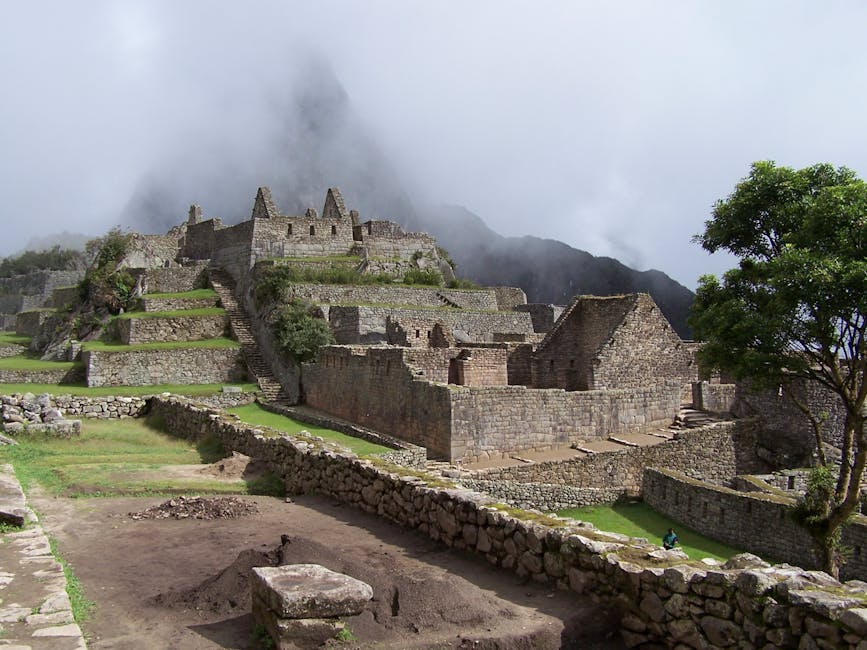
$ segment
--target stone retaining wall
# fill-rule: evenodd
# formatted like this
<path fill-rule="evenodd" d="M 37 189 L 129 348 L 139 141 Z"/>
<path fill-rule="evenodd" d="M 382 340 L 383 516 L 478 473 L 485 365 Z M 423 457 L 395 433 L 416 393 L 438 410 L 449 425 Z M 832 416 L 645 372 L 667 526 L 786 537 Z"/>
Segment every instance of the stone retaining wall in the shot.
<path fill-rule="evenodd" d="M 613 503 L 626 495 L 625 490 L 621 488 L 584 488 L 543 483 L 525 483 L 510 481 L 459 478 L 459 482 L 463 487 L 485 493 L 507 504 L 520 508 L 555 512 L 566 509 Z"/>
<path fill-rule="evenodd" d="M 735 400 L 736 384 L 724 384 L 710 383 L 706 381 L 692 383 L 692 400 L 694 408 L 714 413 L 728 413 L 732 410 Z"/>
<path fill-rule="evenodd" d="M 435 323 L 440 322 L 459 340 L 494 342 L 494 333 L 508 333 L 528 336 L 533 333 L 532 321 L 528 313 L 518 312 L 483 312 L 460 309 L 418 309 L 394 307 L 335 306 L 329 309 L 328 320 L 338 344 L 368 344 L 387 343 L 387 322 L 389 318 L 429 323 L 427 328 L 432 328 Z"/>
<path fill-rule="evenodd" d="M 216 306 L 218 302 L 218 296 L 202 298 L 152 298 L 145 295 L 140 300 L 141 306 L 144 311 L 149 312 L 171 311 L 208 308 Z"/>
<path fill-rule="evenodd" d="M 123 351 L 82 351 L 82 360 L 85 366 L 88 386 L 141 386 L 161 384 L 199 384 L 232 382 L 246 380 L 247 375 L 240 348 L 217 348 L 190 347 L 166 349 Z"/>
<path fill-rule="evenodd" d="M 224 314 L 209 315 L 135 318 L 117 318 L 111 322 L 110 335 L 115 339 L 126 345 L 144 343 L 168 341 L 192 341 L 205 340 L 225 336 L 228 325 L 228 317 Z"/>
<path fill-rule="evenodd" d="M 54 310 L 48 309 L 33 309 L 35 310 L 22 311 L 17 314 L 15 329 L 16 334 L 28 336 L 37 336 L 41 331 L 43 323 L 51 316 L 55 314 Z"/>
<path fill-rule="evenodd" d="M 588 456 L 562 461 L 552 461 L 502 468 L 474 471 L 476 478 L 480 479 L 561 485 L 576 487 L 619 490 L 631 496 L 638 496 L 643 490 L 644 470 L 648 467 L 679 469 L 696 478 L 721 483 L 729 480 L 736 475 L 763 471 L 765 467 L 755 454 L 758 427 L 755 421 L 744 420 L 720 423 L 678 433 L 675 439 L 651 446 L 596 453 Z"/>
<path fill-rule="evenodd" d="M 68 309 L 69 307 L 78 303 L 80 299 L 80 289 L 78 285 L 73 286 L 59 287 L 53 289 L 50 306 L 56 309 Z"/>
<path fill-rule="evenodd" d="M 288 294 L 312 303 L 345 304 L 372 304 L 435 307 L 443 307 L 445 303 L 440 297 L 441 296 L 465 309 L 482 310 L 498 310 L 496 291 L 492 289 L 466 290 L 383 285 L 366 285 L 354 286 L 298 283 L 289 285 Z"/>
<path fill-rule="evenodd" d="M 13 383 L 17 384 L 24 383 L 49 384 L 75 383 L 83 380 L 85 375 L 83 366 L 77 364 L 72 367 L 66 367 L 55 369 L 51 368 L 36 370 L 20 370 L 0 369 L 0 383 Z"/>
<path fill-rule="evenodd" d="M 187 266 L 174 266 L 163 268 L 144 268 L 128 269 L 134 276 L 145 275 L 147 282 L 147 291 L 153 293 L 177 293 L 207 287 L 206 267 L 207 269 L 207 262 Z"/>
<path fill-rule="evenodd" d="M 291 418 L 317 427 L 330 429 L 389 448 L 395 451 L 378 454 L 378 458 L 385 461 L 412 468 L 423 468 L 426 464 L 427 457 L 425 448 L 411 444 L 393 437 L 329 417 L 325 414 L 315 414 L 305 410 L 273 404 L 269 402 L 260 402 L 260 406 L 265 410 Z"/>
<path fill-rule="evenodd" d="M 646 503 L 656 510 L 689 527 L 716 540 L 771 558 L 784 558 L 788 562 L 812 569 L 821 567 L 821 555 L 811 537 L 791 516 L 795 499 L 765 492 L 743 492 L 694 480 L 674 470 L 657 468 L 645 470 L 642 496 Z M 867 579 L 867 517 L 856 515 L 853 521 L 844 528 L 842 544 L 852 549 L 852 554 L 841 570 L 841 576 L 848 578 Z"/>
<path fill-rule="evenodd" d="M 266 461 L 285 481 L 290 491 L 321 493 L 425 534 L 447 546 L 483 557 L 491 564 L 533 580 L 607 600 L 623 609 L 622 634 L 629 647 L 652 643 L 685 647 L 762 647 L 769 645 L 786 648 L 829 647 L 856 649 L 867 635 L 867 609 L 861 609 L 862 584 L 843 585 L 822 574 L 786 567 L 770 567 L 756 560 L 740 559 L 746 570 L 686 561 L 678 551 L 664 551 L 657 546 L 561 520 L 546 520 L 557 526 L 518 519 L 493 506 L 491 499 L 467 490 L 430 488 L 414 476 L 401 476 L 378 469 L 370 462 L 286 436 L 268 438 L 236 420 L 176 398 L 150 400 L 150 412 L 171 424 L 176 434 L 197 440 L 213 434 L 229 449 Z"/>

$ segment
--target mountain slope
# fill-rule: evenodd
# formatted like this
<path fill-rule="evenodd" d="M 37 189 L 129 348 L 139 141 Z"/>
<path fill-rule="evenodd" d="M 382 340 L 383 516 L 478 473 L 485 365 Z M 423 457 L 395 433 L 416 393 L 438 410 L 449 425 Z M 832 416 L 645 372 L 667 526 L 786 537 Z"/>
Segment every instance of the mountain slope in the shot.
<path fill-rule="evenodd" d="M 484 285 L 520 286 L 526 293 L 530 302 L 566 304 L 577 294 L 609 295 L 633 292 L 649 292 L 682 338 L 689 339 L 692 334 L 686 322 L 694 294 L 659 270 L 636 271 L 611 258 L 594 256 L 558 241 L 530 236 L 518 237 L 504 237 L 491 230 L 480 217 L 458 205 L 419 210 L 419 218 L 407 222 L 406 226 L 430 232 L 451 255 L 458 268 L 458 275 Z"/>

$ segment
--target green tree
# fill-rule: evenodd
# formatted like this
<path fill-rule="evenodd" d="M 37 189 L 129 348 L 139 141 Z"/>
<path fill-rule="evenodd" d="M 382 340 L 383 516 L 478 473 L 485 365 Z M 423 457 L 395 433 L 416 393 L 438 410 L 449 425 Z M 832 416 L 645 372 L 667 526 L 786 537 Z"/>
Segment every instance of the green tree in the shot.
<path fill-rule="evenodd" d="M 725 273 L 721 281 L 713 276 L 701 277 L 690 321 L 697 339 L 703 342 L 698 358 L 706 367 L 722 369 L 760 389 L 786 387 L 795 382 L 815 382 L 838 396 L 846 412 L 842 435 L 842 462 L 839 468 L 825 465 L 820 436 L 822 413 L 814 412 L 806 401 L 797 398 L 798 390 L 785 390 L 813 424 L 820 464 L 810 490 L 801 503 L 802 521 L 821 548 L 826 571 L 838 575 L 840 560 L 838 544 L 841 527 L 858 508 L 867 450 L 864 434 L 867 352 L 867 185 L 849 169 L 823 164 L 796 170 L 766 161 L 754 163 L 749 176 L 741 181 L 730 196 L 717 202 L 702 234 L 694 239 L 710 252 L 725 250 L 740 258 L 738 267 Z M 831 470 L 834 480 L 830 489 L 820 474 Z"/>
<path fill-rule="evenodd" d="M 294 300 L 280 309 L 276 315 L 273 330 L 277 346 L 299 363 L 311 360 L 320 346 L 334 344 L 334 337 L 326 321 L 313 315 L 311 306 L 298 300 Z"/>

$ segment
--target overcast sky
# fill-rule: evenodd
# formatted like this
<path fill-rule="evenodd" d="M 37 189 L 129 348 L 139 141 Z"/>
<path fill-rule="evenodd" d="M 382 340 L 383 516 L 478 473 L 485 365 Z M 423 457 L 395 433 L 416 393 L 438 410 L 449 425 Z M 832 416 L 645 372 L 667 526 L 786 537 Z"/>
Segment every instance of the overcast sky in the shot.
<path fill-rule="evenodd" d="M 612 256 L 640 270 L 658 268 L 692 289 L 701 273 L 722 271 L 730 261 L 710 258 L 689 240 L 700 231 L 714 201 L 727 195 L 756 159 L 799 167 L 824 161 L 847 166 L 867 178 L 867 3 L 787 1 L 651 2 L 326 2 L 133 1 L 43 2 L 0 3 L 0 256 L 21 249 L 31 237 L 65 230 L 97 235 L 117 222 L 144 179 L 167 169 L 184 195 L 186 178 L 249 178 L 251 203 L 269 141 L 278 130 L 274 108 L 314 59 L 326 62 L 345 91 L 355 115 L 398 173 L 407 193 L 426 201 L 464 205 L 502 234 L 555 238 L 595 254 Z M 180 206 L 202 203 L 207 213 L 236 220 L 216 190 L 212 196 L 180 196 Z"/>

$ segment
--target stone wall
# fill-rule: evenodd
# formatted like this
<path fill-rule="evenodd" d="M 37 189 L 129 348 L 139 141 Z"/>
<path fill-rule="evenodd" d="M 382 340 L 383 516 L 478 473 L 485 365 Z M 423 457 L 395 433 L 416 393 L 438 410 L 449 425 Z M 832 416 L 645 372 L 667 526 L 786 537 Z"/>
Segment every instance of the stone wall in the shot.
<path fill-rule="evenodd" d="M 129 317 L 117 318 L 112 321 L 109 330 L 113 339 L 127 345 L 144 343 L 168 341 L 192 341 L 205 340 L 224 336 L 228 326 L 228 318 L 224 313 L 214 315 L 161 317 Z"/>
<path fill-rule="evenodd" d="M 85 271 L 50 271 L 46 270 L 5 278 L 0 278 L 0 294 L 37 296 L 43 300 L 41 304 L 32 306 L 45 306 L 55 288 L 75 285 L 83 279 Z"/>
<path fill-rule="evenodd" d="M 55 313 L 53 309 L 35 309 L 26 311 L 19 312 L 16 317 L 16 321 L 15 330 L 16 334 L 28 336 L 37 336 L 41 331 L 43 323 L 51 316 Z"/>
<path fill-rule="evenodd" d="M 452 458 L 475 459 L 499 458 L 519 450 L 543 450 L 565 446 L 583 441 L 606 438 L 610 435 L 634 432 L 655 426 L 663 426 L 672 422 L 680 401 L 680 386 L 674 384 L 643 389 L 610 391 L 564 391 L 560 389 L 532 389 L 521 386 L 509 386 L 482 388 L 453 387 L 451 391 L 451 422 Z"/>
<path fill-rule="evenodd" d="M 152 298 L 145 295 L 140 302 L 142 310 L 149 312 L 174 311 L 180 310 L 210 308 L 216 306 L 219 300 L 217 296 L 202 298 Z"/>
<path fill-rule="evenodd" d="M 763 556 L 783 560 L 810 569 L 821 567 L 821 553 L 808 533 L 792 518 L 792 510 L 795 500 L 782 495 L 763 492 L 743 492 L 698 481 L 670 469 L 655 468 L 646 470 L 642 495 L 648 505 L 678 522 L 714 539 Z M 841 570 L 841 577 L 867 579 L 867 517 L 856 515 L 852 522 L 845 527 L 841 543 L 853 549 L 852 555 Z"/>
<path fill-rule="evenodd" d="M 672 647 L 767 647 L 797 648 L 828 647 L 855 649 L 867 637 L 867 611 L 860 609 L 863 588 L 861 584 L 842 585 L 822 574 L 810 574 L 788 567 L 771 567 L 759 561 L 743 559 L 731 565 L 689 562 L 677 551 L 667 551 L 646 542 L 596 530 L 580 523 L 549 519 L 551 525 L 519 519 L 498 509 L 488 497 L 469 491 L 428 487 L 415 476 L 403 476 L 378 469 L 371 463 L 320 445 L 283 436 L 265 437 L 241 422 L 182 400 L 154 398 L 149 411 L 171 424 L 175 433 L 196 440 L 212 435 L 221 440 L 226 448 L 266 461 L 285 481 L 290 491 L 320 493 L 427 535 L 447 546 L 486 558 L 490 564 L 536 582 L 602 599 L 620 608 L 623 639 L 629 648 L 650 643 Z"/>
<path fill-rule="evenodd" d="M 532 320 L 534 331 L 538 333 L 547 333 L 553 328 L 554 324 L 564 311 L 564 307 L 555 305 L 534 303 L 532 304 L 520 304 L 516 306 L 516 311 L 525 311 L 530 314 Z"/>
<path fill-rule="evenodd" d="M 141 386 L 157 384 L 178 384 L 182 385 L 242 381 L 247 377 L 240 348 L 217 348 L 190 347 L 166 349 L 126 351 L 102 351 L 86 350 L 82 352 L 82 360 L 85 366 L 88 386 Z"/>
<path fill-rule="evenodd" d="M 254 218 L 251 245 L 251 258 L 253 262 L 260 259 L 286 257 L 312 257 L 346 255 L 356 242 L 353 240 L 352 221 L 346 218 L 331 218 L 281 215 L 268 218 Z"/>
<path fill-rule="evenodd" d="M 251 267 L 253 261 L 251 253 L 251 245 L 253 233 L 253 221 L 249 220 L 236 225 L 214 231 L 214 245 L 210 261 L 213 266 L 221 267 L 229 273 L 237 282 L 245 276 Z"/>
<path fill-rule="evenodd" d="M 521 289 L 517 287 L 494 287 L 493 289 L 497 298 L 497 309 L 501 311 L 513 311 L 517 309 L 519 305 L 523 305 L 527 303 L 527 298 L 525 292 Z"/>
<path fill-rule="evenodd" d="M 722 484 L 739 474 L 761 472 L 767 468 L 755 453 L 758 424 L 754 421 L 743 420 L 719 423 L 696 429 L 679 432 L 673 440 L 650 446 L 603 452 L 564 461 L 553 461 L 476 471 L 473 475 L 479 479 L 562 485 L 583 488 L 621 490 L 623 495 L 636 496 L 641 495 L 645 467 L 670 468 L 685 472 L 693 477 Z"/>
<path fill-rule="evenodd" d="M 84 368 L 79 363 L 71 367 L 66 364 L 57 364 L 61 367 L 35 370 L 20 370 L 0 369 L 0 383 L 25 383 L 48 384 L 75 383 L 84 380 Z"/>
<path fill-rule="evenodd" d="M 75 284 L 74 286 L 60 287 L 53 289 L 52 294 L 50 307 L 57 309 L 66 309 L 73 305 L 77 304 L 80 298 L 80 288 Z"/>
<path fill-rule="evenodd" d="M 147 292 L 154 293 L 175 293 L 189 291 L 196 289 L 203 288 L 207 285 L 206 263 L 183 266 L 174 266 L 166 268 L 130 268 L 130 272 L 136 277 L 142 275 L 146 278 Z"/>
<path fill-rule="evenodd" d="M 496 291 L 490 289 L 476 290 L 460 290 L 440 288 L 427 288 L 396 285 L 361 285 L 357 286 L 300 283 L 289 285 L 287 294 L 312 303 L 381 305 L 398 305 L 432 307 L 444 307 L 443 297 L 465 309 L 497 311 Z"/>
<path fill-rule="evenodd" d="M 732 410 L 738 417 L 760 417 L 769 432 L 791 440 L 800 441 L 807 449 L 815 449 L 815 437 L 810 422 L 794 404 L 787 393 L 792 392 L 797 399 L 807 403 L 813 413 L 823 413 L 826 417 L 821 427 L 823 441 L 838 448 L 842 446 L 842 433 L 845 420 L 845 407 L 838 396 L 815 382 L 802 382 L 777 390 L 760 391 L 752 390 L 746 385 L 738 384 Z"/>
<path fill-rule="evenodd" d="M 545 483 L 527 483 L 512 481 L 460 478 L 459 482 L 463 487 L 484 493 L 511 506 L 531 510 L 540 510 L 546 512 L 555 512 L 566 509 L 586 507 L 613 503 L 624 496 L 625 492 L 620 488 L 585 488 Z"/>
<path fill-rule="evenodd" d="M 434 384 L 417 375 L 404 363 L 403 354 L 404 348 L 361 348 L 330 346 L 320 349 L 316 363 L 302 365 L 302 384 L 306 404 L 368 428 L 398 437 L 411 443 L 425 447 L 431 457 L 451 458 L 450 429 L 450 391 L 447 386 Z"/>
<path fill-rule="evenodd" d="M 693 407 L 697 409 L 720 414 L 731 412 L 735 401 L 736 388 L 736 384 L 728 384 L 710 383 L 706 381 L 692 383 L 692 397 Z"/>
<path fill-rule="evenodd" d="M 399 320 L 406 319 L 429 324 L 424 332 L 431 331 L 436 323 L 442 323 L 455 337 L 458 341 L 471 341 L 494 342 L 493 333 L 502 332 L 526 335 L 532 333 L 532 324 L 529 314 L 514 312 L 479 312 L 462 309 L 419 309 L 388 307 L 336 306 L 330 307 L 328 318 L 338 344 L 368 344 L 387 343 L 387 322 L 389 317 Z"/>

